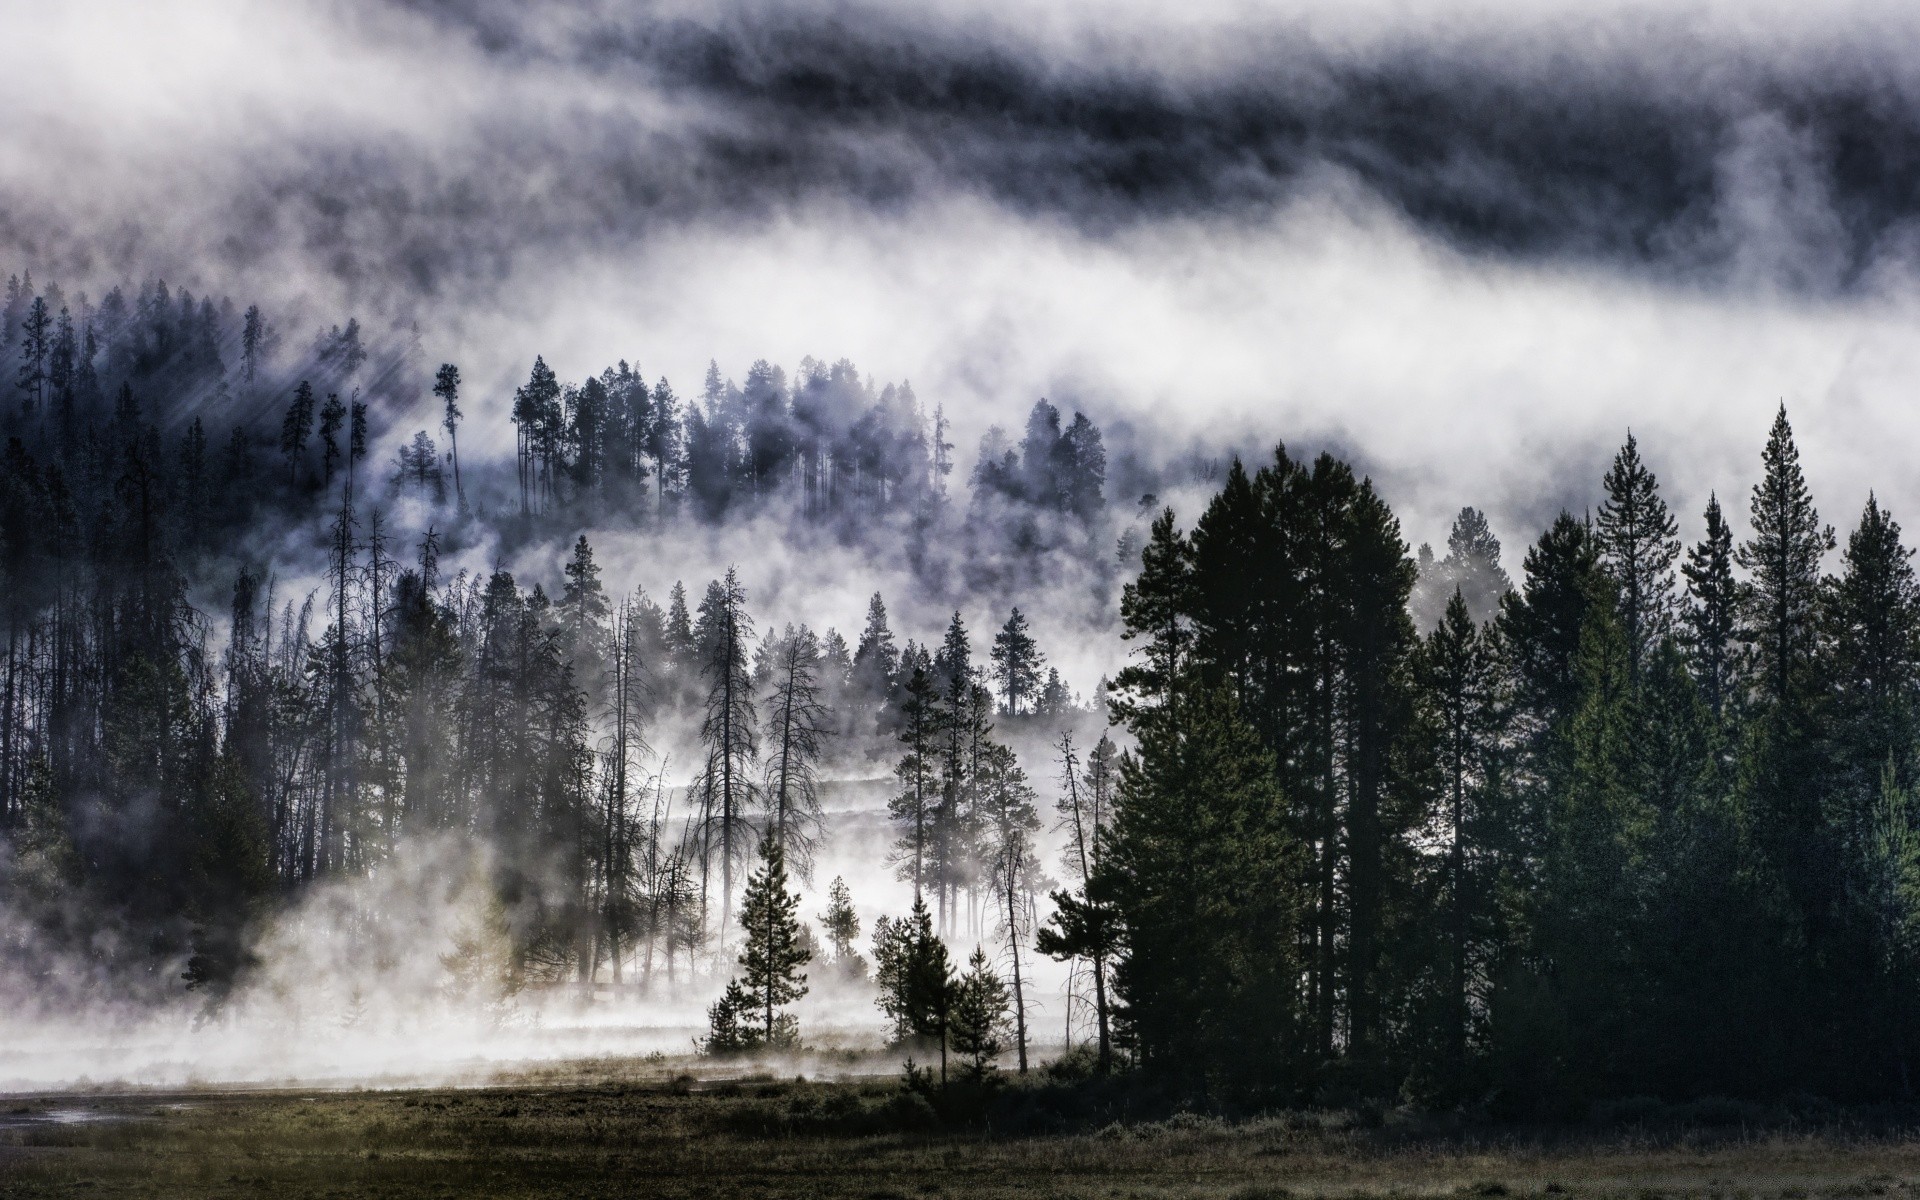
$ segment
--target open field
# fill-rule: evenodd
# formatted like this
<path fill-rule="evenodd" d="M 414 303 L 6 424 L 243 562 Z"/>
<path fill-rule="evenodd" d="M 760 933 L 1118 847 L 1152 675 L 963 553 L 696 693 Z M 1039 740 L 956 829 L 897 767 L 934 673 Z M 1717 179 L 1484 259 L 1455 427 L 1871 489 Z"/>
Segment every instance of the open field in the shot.
<path fill-rule="evenodd" d="M 0 1103 L 0 1196 L 358 1197 L 653 1197 L 1100 1197 L 1603 1197 L 1607 1200 L 1800 1200 L 1920 1195 L 1920 1130 L 1839 1122 L 1762 1129 L 1724 1122 L 1541 1129 L 1444 1125 L 1392 1116 L 1373 1129 L 1340 1114 L 1287 1114 L 1226 1123 L 1191 1116 L 1052 1134 L 908 1131 L 926 1108 L 889 1080 L 824 1084 L 766 1080 L 716 1084 L 679 1080 L 527 1080 L 489 1088 L 375 1092 L 211 1092 L 16 1097 Z"/>

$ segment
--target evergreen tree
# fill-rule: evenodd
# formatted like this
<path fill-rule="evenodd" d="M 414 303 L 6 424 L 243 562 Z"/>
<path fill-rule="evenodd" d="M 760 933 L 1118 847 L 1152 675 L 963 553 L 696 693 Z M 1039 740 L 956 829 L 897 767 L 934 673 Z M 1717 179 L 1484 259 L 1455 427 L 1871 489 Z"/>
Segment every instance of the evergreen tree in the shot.
<path fill-rule="evenodd" d="M 940 1056 L 942 1082 L 946 1077 L 946 1062 L 955 979 L 945 944 L 933 931 L 932 915 L 922 898 L 917 897 L 908 918 L 876 921 L 874 936 L 875 975 L 878 992 L 876 1002 L 892 1026 L 896 1043 L 912 1038 L 936 1040 Z"/>
<path fill-rule="evenodd" d="M 1890 762 L 1903 779 L 1912 773 L 1915 691 L 1920 685 L 1920 591 L 1911 562 L 1912 552 L 1902 545 L 1900 525 L 1870 496 L 1858 526 L 1848 538 L 1841 576 L 1828 582 L 1823 608 L 1830 667 L 1822 672 L 1832 690 L 1839 789 L 1849 810 L 1844 819 L 1850 824 L 1861 823 L 1879 789 L 1879 776 Z"/>
<path fill-rule="evenodd" d="M 1456 1086 L 1463 1081 L 1476 1024 L 1475 999 L 1490 971 L 1488 944 L 1491 938 L 1487 874 L 1493 795 L 1501 777 L 1498 762 L 1497 664 L 1489 640 L 1475 625 L 1463 594 L 1457 590 L 1441 621 L 1422 646 L 1418 664 L 1425 727 L 1432 744 L 1438 806 L 1436 817 L 1445 857 L 1435 896 L 1442 911 L 1435 915 L 1442 929 L 1445 971 L 1443 1044 L 1445 1069 Z"/>
<path fill-rule="evenodd" d="M 854 948 L 861 931 L 861 923 L 843 877 L 836 876 L 829 888 L 827 912 L 820 915 L 821 926 L 833 951 L 833 962 L 846 979 L 861 980 L 866 977 L 866 963 Z"/>
<path fill-rule="evenodd" d="M 1005 1051 L 1005 1040 L 1009 1032 L 1009 994 L 1006 985 L 989 964 L 983 949 L 977 947 L 968 961 L 968 970 L 954 983 L 950 1017 L 952 1050 L 962 1059 L 967 1074 L 978 1081 L 992 1070 L 994 1060 Z"/>
<path fill-rule="evenodd" d="M 761 865 L 748 879 L 739 918 L 746 940 L 739 957 L 741 1016 L 758 1024 L 750 1037 L 753 1044 L 785 1048 L 798 1045 L 797 1020 L 780 1009 L 807 994 L 807 976 L 799 970 L 811 959 L 797 915 L 800 897 L 788 890 L 783 851 L 777 838 L 764 838 L 760 848 Z"/>
<path fill-rule="evenodd" d="M 455 364 L 443 362 L 436 374 L 433 392 L 443 403 L 442 425 L 449 438 L 449 456 L 452 464 L 457 497 L 461 511 L 466 511 L 467 504 L 462 483 L 457 448 L 457 428 L 464 415 L 458 405 L 460 382 L 459 370 Z"/>
<path fill-rule="evenodd" d="M 19 369 L 15 385 L 21 393 L 22 412 L 29 420 L 41 416 L 46 408 L 48 384 L 48 364 L 52 349 L 52 316 L 44 296 L 35 296 L 27 306 L 20 328 Z"/>
<path fill-rule="evenodd" d="M 280 443 L 281 454 L 287 460 L 290 483 L 298 484 L 299 467 L 304 459 L 306 444 L 313 431 L 315 408 L 314 393 L 309 383 L 303 380 L 298 386 L 283 419 Z"/>
<path fill-rule="evenodd" d="M 1733 574 L 1733 540 L 1716 497 L 1711 495 L 1705 512 L 1706 538 L 1690 550 L 1683 572 L 1687 581 L 1687 601 L 1683 614 L 1695 678 L 1716 720 L 1723 719 L 1736 695 L 1738 672 L 1736 639 L 1739 631 L 1738 585 Z"/>
<path fill-rule="evenodd" d="M 347 410 L 336 394 L 329 394 L 325 403 L 320 409 L 318 427 L 322 445 L 323 473 L 323 487 L 330 487 L 334 464 L 342 454 L 336 438 L 346 419 Z"/>
<path fill-rule="evenodd" d="M 759 796 L 752 772 L 759 750 L 757 720 L 747 650 L 752 634 L 752 622 L 745 609 L 745 591 L 731 567 L 722 580 L 711 583 L 700 607 L 700 621 L 693 634 L 702 658 L 701 673 L 708 686 L 701 737 L 708 753 L 699 792 L 705 797 L 702 824 L 709 847 L 718 841 L 721 879 L 721 928 L 730 925 L 733 871 L 739 855 L 746 849 L 747 812 Z"/>
<path fill-rule="evenodd" d="M 1778 412 L 1763 455 L 1764 479 L 1754 487 L 1751 505 L 1752 538 L 1738 548 L 1734 560 L 1752 576 L 1740 591 L 1745 640 L 1751 643 L 1755 656 L 1755 684 L 1763 701 L 1775 706 L 1794 704 L 1804 699 L 1817 645 L 1817 606 L 1820 594 L 1820 565 L 1823 554 L 1835 547 L 1833 530 L 1820 524 L 1799 465 L 1799 456 L 1783 404 Z"/>
<path fill-rule="evenodd" d="M 1140 727 L 1138 752 L 1122 760 L 1112 835 L 1102 865 L 1128 949 L 1115 974 L 1143 1068 L 1201 1096 L 1303 1086 L 1313 1044 L 1298 955 L 1311 902 L 1309 855 L 1289 828 L 1270 757 L 1223 691 L 1192 692 Z"/>
<path fill-rule="evenodd" d="M 765 794 L 772 818 L 772 832 L 804 881 L 810 879 L 814 853 L 822 837 L 825 823 L 817 789 L 816 770 L 827 734 L 828 715 L 820 699 L 821 654 L 817 637 L 808 628 L 789 625 L 771 648 L 769 669 L 773 678 L 764 704 L 768 715 Z"/>
<path fill-rule="evenodd" d="M 892 856 L 901 879 L 911 882 L 917 900 L 929 882 L 928 861 L 932 846 L 932 825 L 938 798 L 938 746 L 943 720 L 932 678 L 924 666 L 913 664 L 902 691 L 901 719 L 898 739 L 904 750 L 894 772 L 901 788 L 889 802 L 889 816 L 904 828 L 896 842 Z"/>
<path fill-rule="evenodd" d="M 1126 718 L 1145 705 L 1169 702 L 1183 668 L 1193 611 L 1191 551 L 1184 537 L 1176 530 L 1172 508 L 1164 509 L 1153 522 L 1149 542 L 1142 554 L 1142 571 L 1137 579 L 1123 586 L 1120 608 L 1124 639 L 1142 641 L 1135 651 L 1138 659 L 1121 670 L 1114 680 L 1115 714 Z"/>
<path fill-rule="evenodd" d="M 1025 617 L 1016 606 L 994 640 L 990 654 L 992 678 L 999 683 L 1004 699 L 1004 712 L 1010 715 L 1019 715 L 1021 700 L 1035 696 L 1040 682 L 1039 671 L 1045 660 L 1028 630 Z"/>
<path fill-rule="evenodd" d="M 1676 524 L 1658 493 L 1657 480 L 1640 459 L 1636 440 L 1630 433 L 1603 480 L 1608 499 L 1600 507 L 1595 525 L 1595 537 L 1601 561 L 1616 590 L 1622 633 L 1626 639 L 1630 677 L 1638 680 L 1641 662 L 1650 647 L 1669 631 L 1674 603 L 1672 570 L 1681 550 Z"/>

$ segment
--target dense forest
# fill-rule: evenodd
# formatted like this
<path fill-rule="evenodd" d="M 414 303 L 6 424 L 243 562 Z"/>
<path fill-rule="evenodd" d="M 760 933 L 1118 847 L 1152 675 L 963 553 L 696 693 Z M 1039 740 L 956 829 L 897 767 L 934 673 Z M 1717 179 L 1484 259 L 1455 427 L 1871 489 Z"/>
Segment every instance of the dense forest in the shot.
<path fill-rule="evenodd" d="M 770 831 L 804 877 L 821 833 L 821 767 L 890 768 L 894 732 L 929 738 L 928 704 L 967 708 L 969 742 L 950 732 L 939 784 L 914 787 L 900 873 L 940 892 L 943 932 L 955 929 L 964 896 L 977 930 L 989 856 L 974 794 L 986 773 L 1019 784 L 992 721 L 1040 722 L 1092 709 L 1048 666 L 1017 605 L 979 661 L 957 610 L 937 646 L 898 642 L 876 594 L 855 640 L 789 623 L 759 629 L 733 569 L 692 595 L 677 582 L 660 604 L 639 588 L 610 592 L 582 527 L 672 528 L 770 512 L 915 556 L 930 542 L 1012 537 L 1017 547 L 977 563 L 977 578 L 1087 545 L 1103 510 L 1104 450 L 1096 427 L 1040 401 L 1018 443 L 990 434 L 963 513 L 945 503 L 951 451 L 940 411 L 924 412 L 909 387 L 863 383 L 850 364 L 804 364 L 797 386 L 763 362 L 738 387 L 711 369 L 701 401 L 682 405 L 665 379 L 649 386 L 625 363 L 571 386 L 537 359 L 510 407 L 519 451 L 511 473 L 458 459 L 463 384 L 453 363 L 427 373 L 416 346 L 374 347 L 352 320 L 276 370 L 275 334 L 262 315 L 152 285 L 74 309 L 24 276 L 10 284 L 4 333 L 13 382 L 1 516 L 8 648 L 0 690 L 0 811 L 9 966 L 58 1003 L 78 986 L 163 994 L 183 984 L 216 1002 L 247 975 L 261 923 L 319 881 L 379 872 L 412 838 L 454 834 L 482 849 L 498 909 L 486 968 L 505 991 L 557 982 L 687 977 L 723 946 L 744 865 Z M 564 568 L 548 582 L 441 569 L 449 549 L 478 539 L 570 545 Z M 418 430 L 382 468 L 367 449 L 410 399 L 432 405 L 448 448 Z M 290 543 L 321 585 L 280 595 L 270 570 Z M 939 560 L 925 555 L 927 588 L 941 588 Z M 197 609 L 195 591 L 220 594 L 221 610 Z M 681 741 L 693 760 L 668 776 Z"/>
<path fill-rule="evenodd" d="M 1908 1098 L 1920 967 L 1920 833 L 1914 829 L 1920 594 L 1898 524 L 1871 499 L 1842 546 L 1815 511 L 1783 407 L 1766 441 L 1741 543 L 1714 499 L 1700 543 L 1687 548 L 1634 439 L 1618 449 L 1590 514 L 1556 518 L 1509 580 L 1483 514 L 1462 510 L 1443 558 L 1409 548 L 1386 497 L 1332 456 L 1233 464 L 1187 530 L 1167 507 L 1138 542 L 1111 491 L 1101 430 L 1040 400 L 1017 437 L 989 432 L 956 504 L 945 413 L 840 364 L 753 365 L 738 386 L 713 367 L 691 400 L 623 362 L 572 385 L 537 359 L 511 402 L 512 462 L 459 459 L 467 393 L 455 364 L 432 365 L 409 329 L 373 337 L 351 320 L 292 351 L 262 313 L 150 284 L 70 299 L 21 275 L 7 289 L 0 567 L 7 644 L 0 701 L 0 962 L 41 1003 L 193 993 L 212 1010 L 249 979 L 260 929 L 319 883 L 379 873 L 421 838 L 468 845 L 494 899 L 488 930 L 459 968 L 496 991 L 610 982 L 636 991 L 725 975 L 744 939 L 740 973 L 715 1005 L 714 1049 L 793 1041 L 799 966 L 828 959 L 848 978 L 867 972 L 843 883 L 816 939 L 785 889 L 821 847 L 823 782 L 890 772 L 891 869 L 917 899 L 871 931 L 872 974 L 891 1033 L 988 1066 L 1000 1049 L 1029 1049 L 1020 964 L 1039 954 L 1075 963 L 1101 1065 L 1218 1105 L 1384 1098 L 1555 1115 L 1607 1096 L 1818 1093 L 1848 1100 Z M 1050 666 L 1018 603 L 978 639 L 962 619 L 901 642 L 876 594 L 852 637 L 765 618 L 728 564 L 659 598 L 604 577 L 587 530 L 670 530 L 768 516 L 903 555 L 927 596 L 1016 595 L 1062 573 L 1114 606 L 1129 665 L 1080 695 Z M 554 579 L 441 565 L 485 540 L 567 548 Z M 1012 978 L 978 954 L 957 974 L 946 947 L 1000 946 Z M 282 587 L 289 555 L 320 585 Z"/>

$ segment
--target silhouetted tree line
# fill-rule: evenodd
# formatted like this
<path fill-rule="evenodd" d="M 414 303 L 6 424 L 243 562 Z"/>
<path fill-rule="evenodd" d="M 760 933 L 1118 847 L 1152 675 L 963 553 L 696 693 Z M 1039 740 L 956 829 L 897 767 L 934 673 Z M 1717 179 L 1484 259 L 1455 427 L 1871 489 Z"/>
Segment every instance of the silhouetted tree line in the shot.
<path fill-rule="evenodd" d="M 1369 483 L 1332 458 L 1296 462 L 1283 449 L 1256 472 L 1238 465 L 1188 533 L 1161 515 L 1122 603 L 1135 660 L 1116 681 L 1115 712 L 1135 733 L 1089 887 L 1063 899 L 1068 948 L 1114 955 L 1118 1022 L 1143 1069 L 1210 1099 L 1406 1097 L 1526 1113 L 1571 1111 L 1597 1096 L 1816 1093 L 1852 1100 L 1911 1096 L 1920 869 L 1914 800 L 1920 597 L 1898 524 L 1871 498 L 1829 576 L 1822 567 L 1835 535 L 1818 519 L 1782 408 L 1750 500 L 1751 538 L 1737 545 L 1716 499 L 1707 505 L 1704 540 L 1687 550 L 1631 437 L 1604 478 L 1605 500 L 1588 519 L 1562 514 L 1527 552 L 1518 586 L 1508 589 L 1482 516 L 1463 511 L 1444 560 L 1410 558 L 1393 514 Z M 1432 616 L 1419 628 L 1408 616 L 1413 598 Z"/>

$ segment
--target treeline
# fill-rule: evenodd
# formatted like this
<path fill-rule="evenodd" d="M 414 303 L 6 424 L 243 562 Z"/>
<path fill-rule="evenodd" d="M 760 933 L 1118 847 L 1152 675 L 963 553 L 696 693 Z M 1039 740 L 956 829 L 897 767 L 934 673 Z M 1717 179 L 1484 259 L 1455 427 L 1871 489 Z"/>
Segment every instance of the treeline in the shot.
<path fill-rule="evenodd" d="M 948 513 L 947 479 L 954 467 L 946 417 L 938 404 L 928 413 L 907 383 L 876 386 L 848 361 L 802 360 L 796 378 L 762 359 L 753 363 L 739 385 L 710 363 L 698 400 L 683 401 L 664 377 L 651 386 L 624 360 L 576 384 L 563 382 L 537 357 L 527 382 L 515 390 L 511 416 L 516 429 L 515 514 L 543 526 L 571 523 L 659 523 L 684 514 L 712 522 L 774 510 L 855 532 L 895 524 L 906 533 L 918 567 L 931 539 L 949 533 L 1008 545 L 1021 552 L 1079 546 L 1105 509 L 1106 451 L 1100 430 L 1081 412 L 1069 421 L 1046 399 L 1035 402 L 1018 443 L 996 426 L 982 440 L 965 515 Z M 445 364 L 435 379 L 449 449 L 443 466 L 430 431 L 420 430 L 401 452 L 395 484 L 446 503 L 450 464 L 456 499 L 467 505 L 456 456 L 461 379 L 456 365 Z M 291 479 L 312 478 L 313 396 L 297 390 L 287 410 L 281 443 Z M 319 453 L 323 479 L 332 444 L 323 425 Z"/>
<path fill-rule="evenodd" d="M 1751 538 L 1737 545 L 1716 499 L 1706 506 L 1704 540 L 1687 549 L 1632 438 L 1604 476 L 1605 500 L 1589 519 L 1562 514 L 1526 553 L 1520 583 L 1509 591 L 1480 514 L 1463 512 L 1445 561 L 1424 554 L 1424 582 L 1382 497 L 1337 460 L 1275 458 L 1253 473 L 1238 466 L 1188 533 L 1162 515 L 1122 605 L 1136 659 L 1116 684 L 1115 710 L 1135 734 L 1089 888 L 1062 900 L 1075 947 L 1114 955 L 1118 1017 L 1143 1069 L 1204 1097 L 1281 1101 L 1396 1096 L 1530 1114 L 1573 1111 L 1597 1096 L 1814 1093 L 1850 1100 L 1910 1097 L 1920 905 L 1920 843 L 1915 834 L 1915 695 L 1920 682 L 1920 594 L 1898 524 L 1871 498 L 1828 576 L 1822 562 L 1837 541 L 1815 512 L 1783 408 L 1770 434 L 1750 502 Z M 1417 588 L 1440 615 L 1424 629 L 1408 617 Z"/>
<path fill-rule="evenodd" d="M 816 777 L 823 761 L 859 759 L 911 721 L 913 673 L 934 655 L 895 639 L 877 595 L 856 642 L 794 626 L 757 628 L 732 573 L 698 595 L 609 594 L 580 525 L 623 504 L 637 522 L 692 508 L 720 520 L 761 500 L 815 496 L 822 512 L 909 508 L 938 491 L 939 427 L 904 388 L 874 390 L 843 363 L 790 387 L 770 368 L 684 409 L 625 369 L 547 393 L 543 363 L 521 396 L 526 514 L 479 512 L 488 477 L 419 434 L 388 471 L 369 456 L 408 388 L 435 396 L 450 436 L 463 419 L 458 369 L 416 379 L 419 356 L 364 343 L 357 322 L 323 333 L 292 376 L 273 356 L 277 335 L 261 315 L 150 286 L 94 304 L 10 283 L 1 353 L 14 367 L 0 482 L 0 848 L 8 965 L 30 979 L 83 962 L 107 983 L 172 988 L 164 965 L 189 956 L 188 982 L 217 996 L 245 974 L 259 923 L 317 882 L 383 870 L 411 836 L 460 837 L 489 861 L 508 983 L 683 976 L 727 928 L 745 858 L 770 828 L 804 875 L 820 833 Z M 1067 427 L 1043 401 L 1011 469 L 1032 471 L 1015 501 L 1078 521 L 1099 489 L 1098 435 L 1083 418 Z M 997 642 L 983 710 L 1022 720 L 1063 717 L 1079 705 L 1013 610 Z M 539 582 L 442 570 L 441 557 L 497 520 L 527 537 L 567 536 L 574 553 L 561 577 Z M 950 894 L 983 857 L 964 822 L 942 824 Z M 265 421 L 207 404 L 209 388 L 284 394 Z M 732 500 L 700 510 L 705 478 L 689 454 L 706 446 Z M 268 566 L 277 557 L 325 584 L 290 595 Z M 944 645 L 966 647 L 957 615 Z M 220 431 L 198 412 L 233 414 Z M 698 757 L 675 762 L 685 733 Z"/>

